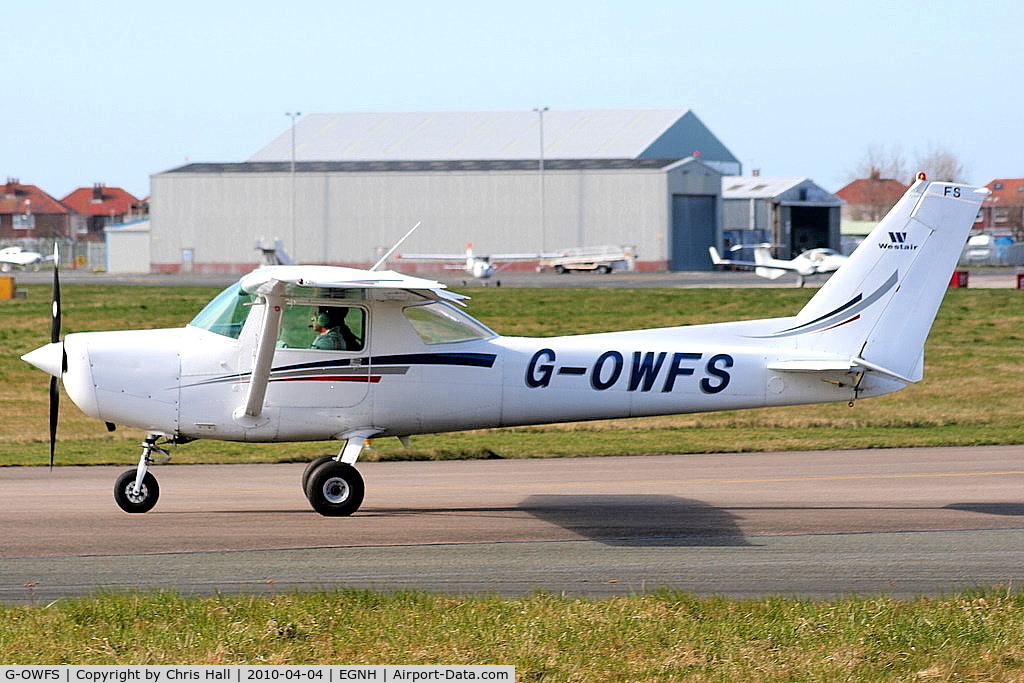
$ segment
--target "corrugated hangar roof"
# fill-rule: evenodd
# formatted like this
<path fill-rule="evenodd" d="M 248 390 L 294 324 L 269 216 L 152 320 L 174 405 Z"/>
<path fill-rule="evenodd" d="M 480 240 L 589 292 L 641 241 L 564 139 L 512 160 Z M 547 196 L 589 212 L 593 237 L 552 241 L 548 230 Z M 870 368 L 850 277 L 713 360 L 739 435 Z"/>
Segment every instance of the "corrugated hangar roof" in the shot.
<path fill-rule="evenodd" d="M 817 185 L 810 178 L 800 177 L 729 176 L 724 176 L 722 180 L 722 200 L 749 199 L 785 199 L 786 203 L 812 204 L 830 206 L 841 206 L 842 200 Z"/>
<path fill-rule="evenodd" d="M 808 179 L 806 178 L 788 177 L 735 176 L 722 178 L 722 199 L 766 199 L 775 197 L 784 193 Z"/>
<path fill-rule="evenodd" d="M 534 110 L 498 112 L 342 113 L 311 113 L 295 121 L 295 160 L 302 162 L 331 161 L 426 161 L 538 159 L 539 155 L 540 117 Z M 696 155 L 707 161 L 740 163 L 689 109 L 647 110 L 549 110 L 544 112 L 544 157 L 552 159 L 677 159 Z M 248 163 L 290 161 L 292 153 L 292 131 L 290 127 L 248 159 Z"/>

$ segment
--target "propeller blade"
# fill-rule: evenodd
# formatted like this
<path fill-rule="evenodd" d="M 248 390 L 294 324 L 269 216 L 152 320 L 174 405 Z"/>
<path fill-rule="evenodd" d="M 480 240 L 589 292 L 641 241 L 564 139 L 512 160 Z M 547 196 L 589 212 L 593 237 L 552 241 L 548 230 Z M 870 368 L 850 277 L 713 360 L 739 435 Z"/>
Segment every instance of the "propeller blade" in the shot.
<path fill-rule="evenodd" d="M 62 321 L 59 275 L 59 253 L 56 241 L 54 247 L 54 262 L 52 300 L 51 333 L 51 343 L 56 343 L 60 341 L 60 337 Z M 54 463 L 59 408 L 59 393 L 58 380 L 57 376 L 51 376 L 49 388 L 49 466 L 52 471 Z M 62 347 L 62 372 L 67 372 L 67 357 Z"/>
<path fill-rule="evenodd" d="M 54 463 L 56 436 L 57 430 L 59 404 L 59 398 L 58 381 L 57 377 L 51 377 L 49 388 L 50 405 L 49 420 L 49 466 L 52 471 Z"/>
<path fill-rule="evenodd" d="M 61 310 L 59 274 L 58 266 L 59 260 L 58 248 L 55 243 L 54 250 L 54 265 L 53 278 L 52 301 L 51 334 L 51 342 L 55 343 L 60 340 L 61 324 Z"/>

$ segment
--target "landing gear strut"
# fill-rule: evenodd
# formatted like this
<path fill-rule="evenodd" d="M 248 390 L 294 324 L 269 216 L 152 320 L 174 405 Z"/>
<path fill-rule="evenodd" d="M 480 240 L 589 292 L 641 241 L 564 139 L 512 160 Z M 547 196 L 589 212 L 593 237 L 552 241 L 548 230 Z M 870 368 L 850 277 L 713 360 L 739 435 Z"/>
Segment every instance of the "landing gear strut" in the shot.
<path fill-rule="evenodd" d="M 139 462 L 138 468 L 124 472 L 117 480 L 114 487 L 114 497 L 117 504 L 122 510 L 128 513 L 145 513 L 152 509 L 157 503 L 159 496 L 159 487 L 156 479 L 148 470 L 148 466 L 153 462 L 168 462 L 171 456 L 168 452 L 157 444 L 159 436 L 149 435 L 143 443 L 143 449 Z"/>

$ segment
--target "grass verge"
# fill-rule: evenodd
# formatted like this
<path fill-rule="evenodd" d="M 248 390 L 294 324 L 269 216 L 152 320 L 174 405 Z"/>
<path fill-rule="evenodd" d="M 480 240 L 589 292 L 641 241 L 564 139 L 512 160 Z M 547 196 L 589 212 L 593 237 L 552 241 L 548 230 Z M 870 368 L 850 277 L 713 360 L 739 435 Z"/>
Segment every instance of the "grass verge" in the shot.
<path fill-rule="evenodd" d="M 516 600 L 487 597 L 461 599 L 417 592 L 389 594 L 357 591 L 281 595 L 269 598 L 233 597 L 184 598 L 174 593 L 111 595 L 64 601 L 42 608 L 0 608 L 0 659 L 6 664 L 62 663 L 71 664 L 513 664 L 519 681 L 741 681 L 844 680 L 871 681 L 916 680 L 1020 680 L 1024 675 L 1024 594 L 990 589 L 956 595 L 901 601 L 885 598 L 849 598 L 815 602 L 795 599 L 725 600 L 665 591 L 635 597 L 593 600 L 538 594 Z"/>

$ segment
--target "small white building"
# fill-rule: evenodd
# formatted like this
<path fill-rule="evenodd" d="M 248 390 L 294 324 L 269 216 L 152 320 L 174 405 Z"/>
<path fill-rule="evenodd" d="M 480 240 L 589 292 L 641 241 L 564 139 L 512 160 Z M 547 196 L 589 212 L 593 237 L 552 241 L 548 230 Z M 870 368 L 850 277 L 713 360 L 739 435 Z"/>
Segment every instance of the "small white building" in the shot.
<path fill-rule="evenodd" d="M 151 231 L 149 218 L 131 222 L 105 226 L 104 231 L 106 246 L 106 271 L 110 273 L 121 273 L 130 274 L 151 272 Z"/>

